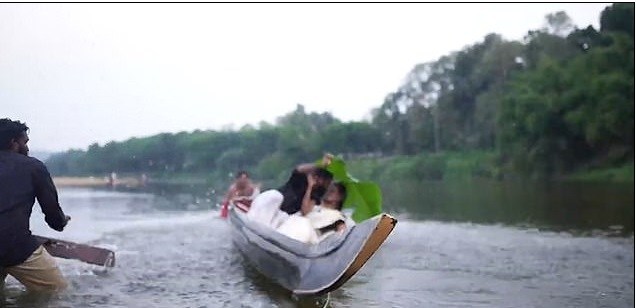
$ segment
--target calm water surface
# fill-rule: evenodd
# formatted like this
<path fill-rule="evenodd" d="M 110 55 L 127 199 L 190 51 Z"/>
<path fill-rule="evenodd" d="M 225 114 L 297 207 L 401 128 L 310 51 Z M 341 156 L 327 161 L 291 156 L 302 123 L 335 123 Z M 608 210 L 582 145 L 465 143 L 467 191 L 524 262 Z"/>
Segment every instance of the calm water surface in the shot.
<path fill-rule="evenodd" d="M 489 187 L 471 187 L 474 197 L 453 195 L 454 188 L 425 185 L 419 189 L 428 196 L 417 198 L 407 193 L 412 188 L 405 184 L 400 191 L 394 186 L 384 198 L 400 204 L 386 210 L 398 213 L 399 225 L 378 252 L 352 280 L 330 295 L 330 307 L 634 307 L 633 185 L 631 189 L 631 211 L 622 209 L 625 219 L 611 215 L 575 214 L 560 227 L 560 219 L 544 220 L 546 204 L 520 212 L 519 207 L 488 203 L 501 199 L 484 196 Z M 42 299 L 26 294 L 15 280 L 8 279 L 3 306 L 12 307 L 323 307 L 327 297 L 297 298 L 271 283 L 246 264 L 230 242 L 228 223 L 217 218 L 218 212 L 207 195 L 173 192 L 166 194 L 134 193 L 80 189 L 61 189 L 61 204 L 73 219 L 63 234 L 47 229 L 38 208 L 33 212 L 32 229 L 35 233 L 107 247 L 116 250 L 117 266 L 108 270 L 70 260 L 59 260 L 60 267 L 72 285 L 69 290 L 53 299 Z M 535 202 L 557 200 L 547 196 L 533 196 Z M 626 207 L 615 200 L 605 208 Z M 532 201 L 521 200 L 523 206 L 533 206 Z M 557 216 L 568 211 L 556 209 Z M 481 205 L 475 209 L 466 204 Z"/>

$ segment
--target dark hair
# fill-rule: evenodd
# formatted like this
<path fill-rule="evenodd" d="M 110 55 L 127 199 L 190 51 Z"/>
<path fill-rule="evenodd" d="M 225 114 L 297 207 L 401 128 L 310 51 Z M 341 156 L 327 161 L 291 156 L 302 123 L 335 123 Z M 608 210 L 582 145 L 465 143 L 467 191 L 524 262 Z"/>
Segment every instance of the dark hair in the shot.
<path fill-rule="evenodd" d="M 331 180 L 333 179 L 333 177 L 332 173 L 323 168 L 316 168 L 314 172 L 314 175 L 320 178 Z"/>
<path fill-rule="evenodd" d="M 346 187 L 345 185 L 339 182 L 335 183 L 333 183 L 339 193 L 342 197 L 337 206 L 338 211 L 339 210 L 342 210 L 343 206 L 347 196 L 347 192 Z"/>
<path fill-rule="evenodd" d="M 238 171 L 236 175 L 236 179 L 237 179 L 244 175 L 249 178 L 249 176 L 248 172 L 244 170 L 239 170 L 241 171 Z"/>
<path fill-rule="evenodd" d="M 11 144 L 12 140 L 19 138 L 22 134 L 27 132 L 29 128 L 25 125 L 27 124 L 17 121 L 13 121 L 7 118 L 2 118 L 4 119 L 0 119 L 0 150 L 8 150 L 11 148 Z"/>

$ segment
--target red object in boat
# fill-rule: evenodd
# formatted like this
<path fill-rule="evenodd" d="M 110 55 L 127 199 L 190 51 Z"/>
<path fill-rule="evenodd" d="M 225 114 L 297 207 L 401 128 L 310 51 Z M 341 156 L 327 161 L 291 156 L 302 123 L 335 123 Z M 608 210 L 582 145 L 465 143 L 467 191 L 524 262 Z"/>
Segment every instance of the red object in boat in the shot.
<path fill-rule="evenodd" d="M 229 201 L 227 200 L 225 200 L 222 205 L 220 217 L 224 219 L 228 217 L 229 210 L 228 209 L 229 205 Z"/>

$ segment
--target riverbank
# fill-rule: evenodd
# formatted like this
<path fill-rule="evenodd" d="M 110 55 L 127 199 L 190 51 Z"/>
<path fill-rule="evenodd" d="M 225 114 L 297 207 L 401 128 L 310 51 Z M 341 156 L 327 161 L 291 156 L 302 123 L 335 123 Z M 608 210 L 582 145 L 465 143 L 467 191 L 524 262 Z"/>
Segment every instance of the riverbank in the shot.
<path fill-rule="evenodd" d="M 453 152 L 430 154 L 423 154 L 411 156 L 398 156 L 378 158 L 363 158 L 347 160 L 349 172 L 359 178 L 382 182 L 409 179 L 418 180 L 453 180 L 486 179 L 498 180 L 515 179 L 527 179 L 529 177 L 513 171 L 503 165 L 495 152 L 481 151 L 473 152 Z M 550 178 L 557 181 L 630 183 L 634 183 L 634 162 L 630 162 L 622 166 L 589 169 Z"/>
<path fill-rule="evenodd" d="M 346 160 L 349 173 L 360 179 L 381 182 L 388 182 L 400 180 L 452 181 L 478 179 L 488 179 L 498 181 L 513 179 L 526 178 L 524 176 L 505 169 L 498 160 L 496 153 L 485 151 L 453 152 L 407 156 L 398 156 L 371 158 L 351 158 Z M 583 170 L 553 178 L 557 181 L 578 182 L 634 183 L 634 161 L 621 166 Z M 221 189 L 226 187 L 232 181 L 232 177 L 226 174 L 221 175 L 217 172 L 212 172 L 208 174 L 194 173 L 182 173 L 148 174 L 147 183 L 167 185 L 206 185 Z M 64 187 L 109 187 L 108 177 L 87 177 L 55 177 L 54 181 L 57 186 Z M 115 185 L 134 188 L 144 186 L 140 176 L 123 176 L 116 179 Z M 252 173 L 255 180 L 262 183 L 266 186 L 278 185 L 286 178 L 270 179 L 261 177 L 258 173 L 256 168 L 246 168 Z M 283 170 L 281 176 L 286 177 L 288 173 Z"/>
<path fill-rule="evenodd" d="M 410 156 L 397 156 L 378 158 L 366 158 L 347 160 L 348 171 L 359 178 L 377 181 L 386 181 L 410 179 L 421 180 L 447 180 L 468 179 L 476 177 L 500 178 L 502 174 L 501 169 L 497 164 L 496 155 L 491 152 L 451 152 L 447 153 L 425 154 Z"/>
<path fill-rule="evenodd" d="M 52 178 L 54 183 L 57 187 L 79 187 L 96 188 L 118 186 L 131 188 L 142 187 L 144 184 L 142 179 L 134 177 L 125 177 L 117 178 L 112 182 L 108 177 L 82 176 L 71 177 L 69 176 L 56 176 Z"/>
<path fill-rule="evenodd" d="M 580 171 L 567 176 L 567 179 L 572 181 L 589 182 L 620 182 L 618 183 L 627 182 L 634 182 L 635 172 L 634 173 L 635 167 L 634 162 L 632 162 L 619 167 L 595 169 Z"/>
<path fill-rule="evenodd" d="M 474 154 L 468 159 L 459 155 L 450 155 L 420 158 L 416 160 L 411 157 L 348 159 L 349 172 L 358 179 L 375 181 L 381 186 L 383 207 L 385 211 L 399 216 L 404 214 L 413 219 L 469 222 L 483 224 L 501 223 L 511 226 L 524 226 L 579 235 L 598 234 L 609 236 L 628 236 L 633 233 L 634 201 L 633 178 L 629 166 L 599 173 L 605 177 L 578 177 L 554 179 L 547 181 L 493 176 L 497 171 L 493 162 L 494 157 L 487 153 Z M 185 208 L 204 205 L 208 208 L 220 201 L 233 178 L 229 175 L 190 173 L 148 175 L 146 185 L 141 187 L 135 175 L 122 175 L 118 177 L 116 187 L 108 186 L 107 178 L 92 177 L 54 178 L 59 187 L 82 187 L 113 190 L 147 192 L 163 196 L 173 196 L 172 202 Z M 267 180 L 254 173 L 254 179 L 264 190 L 280 186 L 286 179 Z M 607 174 L 620 174 L 607 181 Z M 627 179 L 632 181 L 620 181 L 616 179 Z M 184 192 L 195 197 L 184 196 Z"/>

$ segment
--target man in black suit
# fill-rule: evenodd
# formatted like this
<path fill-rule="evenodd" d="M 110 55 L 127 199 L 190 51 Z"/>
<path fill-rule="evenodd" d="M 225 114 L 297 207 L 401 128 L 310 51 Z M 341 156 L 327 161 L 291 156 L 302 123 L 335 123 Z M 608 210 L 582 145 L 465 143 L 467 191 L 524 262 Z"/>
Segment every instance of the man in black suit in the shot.
<path fill-rule="evenodd" d="M 36 197 L 45 216 L 45 221 L 53 230 L 62 231 L 71 217 L 65 215 L 59 205 L 57 192 L 47 168 L 41 161 L 28 156 L 28 127 L 23 123 L 6 119 L 0 119 L 0 288 L 4 288 L 4 281 L 7 275 L 11 275 L 27 287 L 28 291 L 57 291 L 65 288 L 67 284 L 60 271 L 55 261 L 31 233 L 29 220 Z"/>

